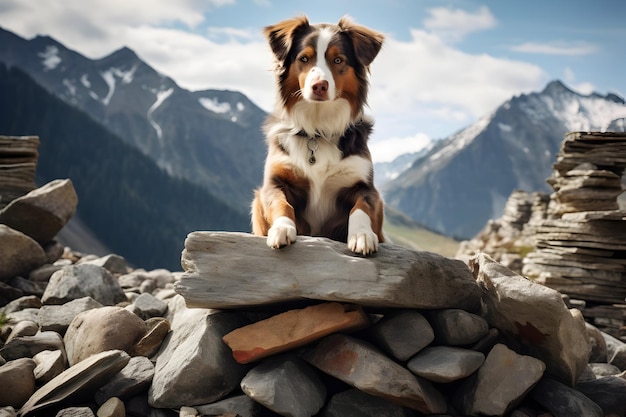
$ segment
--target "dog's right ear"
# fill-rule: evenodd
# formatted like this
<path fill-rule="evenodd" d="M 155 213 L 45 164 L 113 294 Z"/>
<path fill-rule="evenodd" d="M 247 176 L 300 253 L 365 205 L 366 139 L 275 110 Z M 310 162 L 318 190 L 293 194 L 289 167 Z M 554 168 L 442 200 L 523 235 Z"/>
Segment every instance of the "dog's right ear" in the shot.
<path fill-rule="evenodd" d="M 266 36 L 273 52 L 277 59 L 282 62 L 286 59 L 292 46 L 293 40 L 297 32 L 310 27 L 307 16 L 301 16 L 295 18 L 283 21 L 274 25 L 268 26 L 264 29 L 264 33 Z"/>

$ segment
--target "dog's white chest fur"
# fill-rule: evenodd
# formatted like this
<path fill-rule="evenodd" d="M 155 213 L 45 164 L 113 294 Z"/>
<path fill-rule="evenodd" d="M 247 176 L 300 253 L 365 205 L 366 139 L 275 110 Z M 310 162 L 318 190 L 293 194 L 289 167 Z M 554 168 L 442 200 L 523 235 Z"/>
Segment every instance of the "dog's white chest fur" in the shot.
<path fill-rule="evenodd" d="M 309 223 L 312 235 L 316 235 L 335 208 L 337 201 L 336 196 L 340 190 L 353 185 L 361 181 L 366 181 L 371 172 L 371 162 L 365 158 L 356 155 L 352 155 L 344 158 L 336 143 L 322 138 L 312 139 L 317 143 L 317 148 L 314 153 L 315 163 L 308 162 L 311 155 L 309 138 L 297 135 L 288 134 L 282 143 L 287 151 L 286 162 L 297 170 L 301 176 L 309 181 L 309 192 L 307 205 L 304 215 L 305 220 Z"/>

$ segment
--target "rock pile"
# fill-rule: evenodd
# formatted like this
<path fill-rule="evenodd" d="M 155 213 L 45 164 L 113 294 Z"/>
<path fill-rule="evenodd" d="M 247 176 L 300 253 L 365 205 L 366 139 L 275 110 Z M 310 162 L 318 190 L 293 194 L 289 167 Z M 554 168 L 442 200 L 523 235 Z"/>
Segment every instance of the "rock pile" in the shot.
<path fill-rule="evenodd" d="M 620 337 L 626 337 L 626 212 L 619 209 L 617 198 L 623 191 L 621 179 L 626 167 L 626 135 L 622 133 L 589 133 L 575 132 L 567 134 L 559 152 L 552 177 L 547 180 L 554 189 L 548 208 L 549 217 L 534 227 L 534 237 L 537 250 L 524 259 L 523 273 L 536 281 L 558 290 L 571 297 L 585 301 L 584 312 L 586 317 L 593 319 L 597 326 Z"/>
<path fill-rule="evenodd" d="M 38 158 L 38 151 L 39 139 L 35 136 L 12 137 L 6 136 L 0 136 L 0 209 L 14 199 L 23 195 L 36 188 L 35 181 L 35 171 Z"/>
<path fill-rule="evenodd" d="M 626 412 L 626 344 L 584 322 L 580 312 L 566 307 L 559 292 L 521 277 L 483 254 L 464 262 L 383 243 L 375 255 L 366 259 L 352 255 L 341 242 L 301 236 L 295 244 L 280 250 L 267 249 L 264 238 L 238 233 L 192 232 L 186 240 L 182 260 L 185 274 L 133 269 L 118 255 L 98 257 L 76 253 L 54 241 L 54 236 L 76 210 L 77 199 L 70 180 L 57 180 L 12 201 L 0 213 L 0 416 L 162 417 L 173 416 L 298 416 L 345 417 L 368 416 L 535 416 L 548 413 L 554 416 L 624 416 Z"/>

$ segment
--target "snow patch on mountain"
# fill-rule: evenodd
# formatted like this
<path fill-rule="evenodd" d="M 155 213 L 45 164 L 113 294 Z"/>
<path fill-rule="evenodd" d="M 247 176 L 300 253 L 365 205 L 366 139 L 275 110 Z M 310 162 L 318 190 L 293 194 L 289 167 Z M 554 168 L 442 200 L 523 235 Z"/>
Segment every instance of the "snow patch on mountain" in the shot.
<path fill-rule="evenodd" d="M 116 82 L 115 77 L 112 70 L 110 68 L 109 70 L 102 72 L 101 75 L 108 87 L 108 92 L 106 96 L 102 100 L 103 104 L 107 107 L 110 102 L 111 98 L 112 98 L 115 91 Z"/>
<path fill-rule="evenodd" d="M 44 67 L 44 71 L 48 71 L 53 70 L 63 61 L 58 55 L 59 51 L 58 47 L 53 45 L 49 45 L 43 52 L 38 53 L 38 56 L 42 58 L 42 63 Z"/>
<path fill-rule="evenodd" d="M 206 109 L 210 111 L 218 114 L 222 114 L 229 113 L 232 111 L 230 103 L 226 102 L 219 102 L 217 98 L 210 98 L 202 97 L 198 99 L 198 100 L 201 105 Z"/>
<path fill-rule="evenodd" d="M 159 108 L 162 104 L 173 92 L 175 88 L 170 88 L 166 90 L 161 90 L 156 93 L 156 100 L 148 110 L 147 113 L 147 118 L 149 122 L 155 130 L 159 141 L 163 141 L 162 129 L 158 123 L 154 120 L 153 115 L 154 111 Z"/>
<path fill-rule="evenodd" d="M 83 74 L 80 79 L 81 84 L 86 88 L 91 88 L 91 84 L 88 78 L 88 76 L 87 74 Z"/>

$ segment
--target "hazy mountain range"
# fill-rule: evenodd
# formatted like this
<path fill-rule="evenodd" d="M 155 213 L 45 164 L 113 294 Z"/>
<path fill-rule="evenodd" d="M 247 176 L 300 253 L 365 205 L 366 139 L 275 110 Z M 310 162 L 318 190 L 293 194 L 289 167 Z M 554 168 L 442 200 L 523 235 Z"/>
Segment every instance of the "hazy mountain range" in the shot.
<path fill-rule="evenodd" d="M 0 126 L 0 134 L 35 134 L 41 137 L 39 181 L 69 176 L 78 186 L 80 220 L 107 246 L 140 265 L 151 266 L 161 262 L 160 256 L 130 249 L 147 238 L 157 246 L 164 239 L 181 247 L 186 233 L 203 228 L 214 230 L 249 230 L 248 212 L 253 189 L 260 184 L 266 150 L 261 127 L 266 114 L 239 92 L 210 90 L 193 92 L 180 88 L 173 80 L 158 73 L 128 48 L 123 48 L 102 59 L 92 60 L 68 49 L 50 37 L 40 36 L 27 40 L 0 28 L 0 62 L 7 66 L 1 73 L 7 85 L 15 85 L 13 96 L 1 105 L 15 107 Z M 472 125 L 444 139 L 435 141 L 420 153 L 403 155 L 390 163 L 376 165 L 376 178 L 387 203 L 432 230 L 460 238 L 472 237 L 490 218 L 500 217 L 506 199 L 514 189 L 549 190 L 545 182 L 565 132 L 573 130 L 621 130 L 626 111 L 623 99 L 615 95 L 580 95 L 555 80 L 541 92 L 514 97 Z M 109 193 L 133 203 L 121 210 L 106 199 Z M 151 227 L 158 230 L 167 223 L 168 236 L 143 235 Z M 57 146 L 65 150 L 64 159 L 56 160 L 49 155 Z M 106 189 L 104 193 L 89 192 L 90 182 Z M 111 230 L 119 226 L 124 232 L 103 231 L 108 218 Z M 168 267 L 177 260 L 168 259 Z"/>

